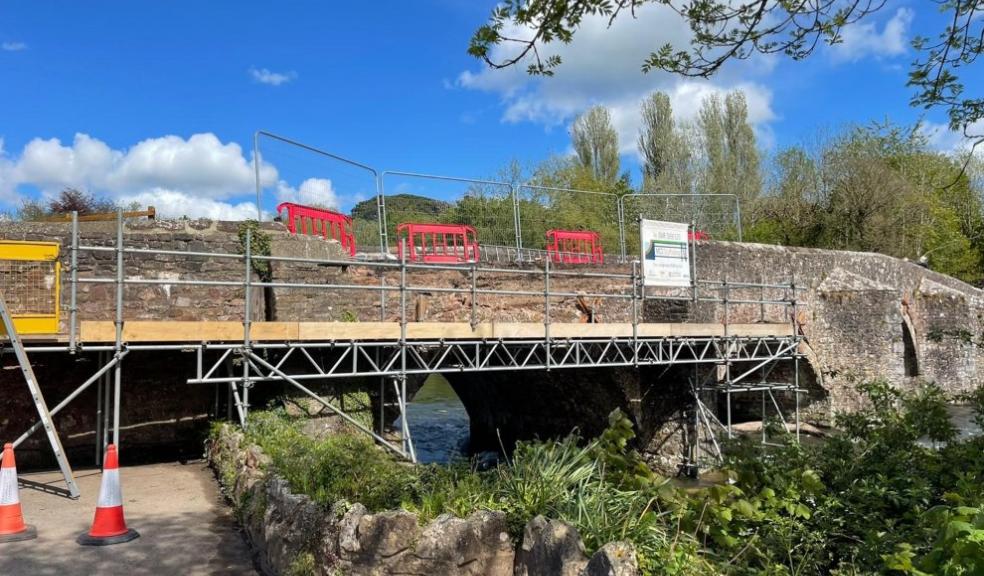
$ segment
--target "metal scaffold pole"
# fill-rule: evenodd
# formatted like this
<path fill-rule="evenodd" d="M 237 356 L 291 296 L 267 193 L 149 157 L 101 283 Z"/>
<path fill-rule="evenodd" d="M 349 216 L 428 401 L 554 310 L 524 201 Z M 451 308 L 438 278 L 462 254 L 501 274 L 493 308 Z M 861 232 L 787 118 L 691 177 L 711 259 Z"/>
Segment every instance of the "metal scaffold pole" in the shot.
<path fill-rule="evenodd" d="M 521 211 L 520 192 L 520 188 L 515 185 L 512 188 L 513 212 L 514 222 L 516 253 L 516 261 L 519 262 L 523 261 L 522 252 L 523 247 L 522 242 L 522 224 L 520 215 Z"/>
<path fill-rule="evenodd" d="M 101 441 L 102 437 L 103 401 L 104 392 L 103 379 L 100 377 L 97 382 L 96 388 L 97 388 L 96 414 L 95 421 L 96 426 L 95 431 L 95 438 L 94 445 L 95 453 L 94 458 L 96 466 L 100 466 L 102 462 L 102 445 Z M 98 352 L 99 365 L 104 363 L 104 352 Z"/>
<path fill-rule="evenodd" d="M 123 307 L 124 291 L 124 260 L 123 237 L 123 211 L 121 207 L 117 213 L 117 236 L 116 247 L 117 279 L 115 329 L 116 336 L 115 341 L 115 351 L 116 363 L 114 367 L 113 406 L 113 444 L 119 447 L 120 410 L 121 400 L 122 370 Z"/>
<path fill-rule="evenodd" d="M 70 302 L 69 311 L 70 315 L 69 328 L 69 350 L 70 354 L 75 354 L 77 349 L 77 335 L 76 331 L 77 323 L 77 290 L 78 268 L 78 254 L 79 234 L 78 211 L 73 211 L 71 216 L 72 220 L 71 229 L 70 288 Z"/>
<path fill-rule="evenodd" d="M 552 363 L 550 323 L 550 275 L 551 261 L 549 257 L 544 260 L 545 264 L 544 271 L 544 289 L 543 293 L 544 301 L 544 339 L 545 361 L 545 369 L 550 372 Z"/>
<path fill-rule="evenodd" d="M 407 243 L 405 238 L 400 239 L 400 338 L 399 342 L 400 352 L 400 371 L 393 383 L 398 399 L 398 405 L 400 412 L 402 444 L 403 452 L 412 462 L 416 463 L 416 457 L 411 435 L 407 411 L 407 325 L 408 289 L 407 264 Z"/>
<path fill-rule="evenodd" d="M 251 346 L 252 300 L 251 288 L 252 284 L 252 230 L 247 227 L 245 235 L 244 258 L 245 275 L 244 280 L 244 322 L 242 370 L 242 404 L 240 417 L 244 428 L 247 422 L 249 406 L 250 371 L 247 356 L 250 352 Z"/>

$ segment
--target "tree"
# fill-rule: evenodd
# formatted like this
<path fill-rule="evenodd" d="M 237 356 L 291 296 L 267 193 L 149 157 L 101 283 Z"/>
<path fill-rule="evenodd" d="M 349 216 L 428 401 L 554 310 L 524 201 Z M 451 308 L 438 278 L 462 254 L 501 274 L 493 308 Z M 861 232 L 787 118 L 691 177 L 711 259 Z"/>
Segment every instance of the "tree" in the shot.
<path fill-rule="evenodd" d="M 643 160 L 643 190 L 648 191 L 657 191 L 673 193 L 685 193 L 691 190 L 691 176 L 690 167 L 692 156 L 690 146 L 683 129 L 678 128 L 674 120 L 670 100 L 665 93 L 656 91 L 644 100 L 641 107 L 642 125 L 638 142 L 638 148 Z"/>
<path fill-rule="evenodd" d="M 981 282 L 984 250 L 984 214 L 979 185 L 972 179 L 974 164 L 963 174 L 964 160 L 932 151 L 918 126 L 902 127 L 889 124 L 874 124 L 850 129 L 820 144 L 813 153 L 798 146 L 776 154 L 769 190 L 752 205 L 746 227 L 747 237 L 755 241 L 847 250 L 873 251 L 914 260 L 926 255 L 931 268 L 969 282 Z"/>
<path fill-rule="evenodd" d="M 705 99 L 699 112 L 698 121 L 703 147 L 704 168 L 702 178 L 701 190 L 706 193 L 723 194 L 736 194 L 743 203 L 748 203 L 757 196 L 761 188 L 761 179 L 758 154 L 754 133 L 747 119 L 747 105 L 743 92 L 735 91 L 726 96 L 723 104 L 718 96 L 712 94 Z"/>
<path fill-rule="evenodd" d="M 656 91 L 643 101 L 641 108 L 642 124 L 638 144 L 639 150 L 644 159 L 643 166 L 644 177 L 654 181 L 664 174 L 672 161 L 670 157 L 674 136 L 674 123 L 671 104 L 668 96 L 664 92 Z"/>
<path fill-rule="evenodd" d="M 38 220 L 53 215 L 68 214 L 75 211 L 80 215 L 114 212 L 118 207 L 117 203 L 107 198 L 98 198 L 77 189 L 69 187 L 62 190 L 59 195 L 52 199 L 45 205 L 42 201 L 32 200 L 25 200 L 22 204 L 18 215 L 20 219 L 25 221 Z"/>
<path fill-rule="evenodd" d="M 733 192 L 744 202 L 751 202 L 760 192 L 762 186 L 759 155 L 754 132 L 748 120 L 747 102 L 743 91 L 737 90 L 729 93 L 725 98 L 724 131 L 727 147 L 727 172 L 734 177 Z"/>
<path fill-rule="evenodd" d="M 776 156 L 770 191 L 751 207 L 749 214 L 752 224 L 745 236 L 752 241 L 797 246 L 815 246 L 822 228 L 821 224 L 822 216 L 816 194 L 820 188 L 820 174 L 815 160 L 802 147 L 793 147 L 779 152 Z"/>
<path fill-rule="evenodd" d="M 494 68 L 504 68 L 526 61 L 528 74 L 549 76 L 562 61 L 558 55 L 541 56 L 540 47 L 554 42 L 571 43 L 584 17 L 601 16 L 611 22 L 650 4 L 667 6 L 679 14 L 691 31 L 690 47 L 684 48 L 667 44 L 655 48 L 642 64 L 643 73 L 656 69 L 693 77 L 711 77 L 728 60 L 748 58 L 754 54 L 784 54 L 798 61 L 810 56 L 821 43 L 832 45 L 841 41 L 841 30 L 871 15 L 885 5 L 884 0 L 819 0 L 812 2 L 775 2 L 763 0 L 736 3 L 728 0 L 568 0 L 508 0 L 497 5 L 488 22 L 477 29 L 471 39 L 468 52 Z M 961 130 L 977 144 L 984 142 L 984 134 L 973 131 L 974 123 L 984 118 L 984 98 L 968 97 L 957 73 L 974 64 L 984 48 L 984 0 L 943 0 L 937 3 L 948 23 L 935 41 L 919 36 L 912 43 L 918 54 L 910 69 L 908 84 L 916 90 L 911 105 L 947 110 L 951 130 Z M 518 45 L 520 49 L 501 60 L 493 59 L 492 48 L 505 43 Z M 503 34 L 511 22 L 530 31 L 529 37 L 517 38 Z"/>
<path fill-rule="evenodd" d="M 571 129 L 572 143 L 579 165 L 589 170 L 595 180 L 608 184 L 616 182 L 619 176 L 620 166 L 618 138 L 617 133 L 612 125 L 609 111 L 601 106 L 594 106 L 576 118 Z"/>

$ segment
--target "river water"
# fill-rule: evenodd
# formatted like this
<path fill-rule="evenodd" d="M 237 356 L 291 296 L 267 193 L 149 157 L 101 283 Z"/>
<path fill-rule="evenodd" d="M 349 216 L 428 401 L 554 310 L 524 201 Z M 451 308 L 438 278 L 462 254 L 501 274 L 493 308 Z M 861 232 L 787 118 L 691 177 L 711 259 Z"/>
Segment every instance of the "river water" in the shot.
<path fill-rule="evenodd" d="M 445 463 L 458 456 L 468 456 L 469 420 L 466 410 L 445 378 L 437 373 L 429 377 L 413 399 L 407 406 L 407 416 L 411 434 L 418 459 L 421 463 Z M 396 424 L 397 429 L 401 425 L 399 418 Z"/>
<path fill-rule="evenodd" d="M 982 431 L 975 421 L 975 413 L 973 407 L 968 405 L 951 405 L 949 409 L 951 419 L 958 431 L 958 439 L 963 440 L 976 435 L 980 435 Z"/>
<path fill-rule="evenodd" d="M 466 410 L 445 378 L 437 373 L 429 377 L 407 408 L 408 420 L 418 459 L 421 463 L 445 463 L 459 456 L 468 457 L 469 420 Z M 964 439 L 983 433 L 974 420 L 974 409 L 967 405 L 950 405 L 949 410 L 951 419 L 958 431 L 958 439 Z M 395 426 L 399 429 L 400 423 L 398 419 Z"/>

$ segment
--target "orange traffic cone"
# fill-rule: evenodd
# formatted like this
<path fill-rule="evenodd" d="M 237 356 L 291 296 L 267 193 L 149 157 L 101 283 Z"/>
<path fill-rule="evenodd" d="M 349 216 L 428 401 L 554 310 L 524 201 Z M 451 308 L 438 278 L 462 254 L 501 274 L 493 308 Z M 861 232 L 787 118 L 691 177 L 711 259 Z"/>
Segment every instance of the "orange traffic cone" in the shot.
<path fill-rule="evenodd" d="M 2 464 L 0 468 L 0 542 L 9 542 L 32 539 L 37 537 L 36 528 L 24 523 L 18 492 L 17 476 L 13 445 L 9 443 L 4 444 Z"/>
<path fill-rule="evenodd" d="M 90 530 L 77 538 L 77 542 L 82 545 L 102 546 L 127 542 L 137 538 L 139 534 L 134 530 L 127 528 L 124 517 L 119 475 L 118 455 L 115 445 L 109 443 L 105 457 L 99 498 L 92 526 Z"/>

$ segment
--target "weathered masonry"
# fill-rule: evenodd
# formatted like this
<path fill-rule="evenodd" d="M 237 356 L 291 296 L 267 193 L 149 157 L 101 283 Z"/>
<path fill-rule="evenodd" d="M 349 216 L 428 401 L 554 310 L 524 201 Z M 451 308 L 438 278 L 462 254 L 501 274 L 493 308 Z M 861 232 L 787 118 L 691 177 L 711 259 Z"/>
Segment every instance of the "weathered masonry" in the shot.
<path fill-rule="evenodd" d="M 697 291 L 640 291 L 633 265 L 609 262 L 588 268 L 505 262 L 459 267 L 355 262 L 334 242 L 289 235 L 280 224 L 264 224 L 270 252 L 246 263 L 239 223 L 200 221 L 127 223 L 121 234 L 114 223 L 82 223 L 74 240 L 70 224 L 1 224 L 0 239 L 60 243 L 60 332 L 46 340 L 30 340 L 31 358 L 50 407 L 58 404 L 101 368 L 122 354 L 119 434 L 131 453 L 185 440 L 191 445 L 207 419 L 257 406 L 288 383 L 294 391 L 343 382 L 370 391 L 379 426 L 392 416 L 381 404 L 406 402 L 428 372 L 445 372 L 468 409 L 476 444 L 570 431 L 575 426 L 588 435 L 602 428 L 609 410 L 622 406 L 638 423 L 643 440 L 656 452 L 671 435 L 667 423 L 713 425 L 708 406 L 681 416 L 681 408 L 692 403 L 691 385 L 700 383 L 703 393 L 739 376 L 745 389 L 769 388 L 770 406 L 786 412 L 798 400 L 818 419 L 855 404 L 854 381 L 880 376 L 901 387 L 918 377 L 937 381 L 952 391 L 967 390 L 979 382 L 982 300 L 980 290 L 897 259 L 876 255 L 701 241 L 696 247 Z M 113 367 L 54 417 L 67 451 L 79 459 L 108 434 Z M 35 422 L 33 406 L 14 369 L 1 372 L 9 399 L 0 423 L 6 438 L 15 438 Z M 25 459 L 47 455 L 43 436 L 33 436 L 20 448 Z M 734 420 L 762 415 L 757 401 L 735 405 Z M 405 434 L 398 451 L 412 451 Z M 70 285 L 74 283 L 76 301 L 73 319 Z M 114 317 L 119 296 L 121 323 Z"/>

